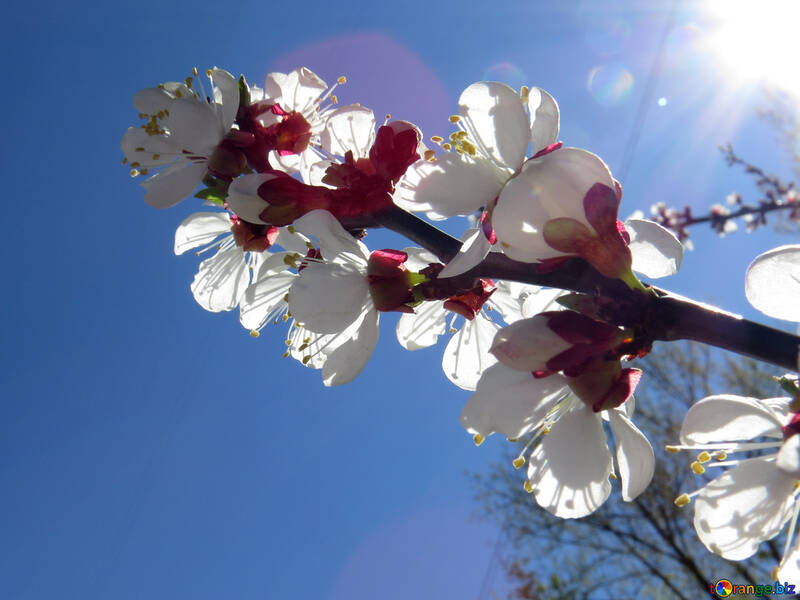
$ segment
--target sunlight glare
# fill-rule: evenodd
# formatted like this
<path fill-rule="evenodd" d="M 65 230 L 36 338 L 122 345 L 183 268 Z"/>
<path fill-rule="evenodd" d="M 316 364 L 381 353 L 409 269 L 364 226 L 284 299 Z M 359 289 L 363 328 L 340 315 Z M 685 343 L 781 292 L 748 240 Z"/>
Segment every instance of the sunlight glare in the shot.
<path fill-rule="evenodd" d="M 800 0 L 709 0 L 709 9 L 714 18 L 718 20 L 719 26 L 716 32 L 711 34 L 711 45 L 724 63 L 727 71 L 734 81 L 741 83 L 758 81 L 783 88 L 787 92 L 800 96 L 800 75 L 798 71 L 796 45 L 797 29 L 800 24 Z"/>

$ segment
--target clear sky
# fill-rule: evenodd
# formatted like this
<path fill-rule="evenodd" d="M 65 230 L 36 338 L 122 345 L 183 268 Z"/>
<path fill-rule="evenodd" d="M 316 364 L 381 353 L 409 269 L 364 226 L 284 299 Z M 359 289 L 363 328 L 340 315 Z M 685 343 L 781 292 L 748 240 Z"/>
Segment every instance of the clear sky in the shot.
<path fill-rule="evenodd" d="M 199 203 L 158 211 L 143 204 L 144 193 L 121 164 L 120 138 L 137 117 L 131 99 L 136 90 L 216 65 L 259 84 L 268 72 L 307 66 L 328 81 L 349 77 L 339 97 L 421 125 L 424 135 L 447 135 L 460 90 L 476 80 L 489 79 L 544 87 L 562 107 L 561 140 L 600 154 L 624 184 L 623 216 L 659 201 L 703 210 L 736 189 L 753 199 L 751 180 L 726 166 L 716 146 L 731 141 L 744 157 L 790 177 L 790 164 L 771 127 L 755 113 L 767 100 L 741 62 L 731 67 L 733 50 L 712 42 L 721 20 L 703 1 L 537 2 L 522 0 L 499 2 L 220 2 L 146 4 L 18 2 L 4 11 L 5 92 L 0 96 L 5 142 L 0 149 L 6 212 L 0 391 L 0 596 L 7 600 L 139 598 L 329 600 L 481 598 L 498 585 L 493 553 L 497 530 L 479 519 L 466 473 L 485 471 L 503 448 L 499 438 L 476 448 L 457 420 L 468 394 L 448 384 L 439 367 L 443 347 L 404 353 L 394 337 L 395 316 L 382 316 L 381 340 L 369 366 L 355 382 L 340 388 L 323 389 L 319 373 L 282 358 L 284 331 L 270 326 L 257 341 L 239 326 L 236 314 L 209 314 L 196 305 L 188 289 L 199 260 L 171 253 L 175 228 Z M 683 271 L 663 286 L 758 319 L 743 297 L 743 269 L 761 251 L 795 239 L 766 230 L 719 239 L 702 229 L 694 232 L 696 251 L 686 254 Z M 377 232 L 366 239 L 370 247 L 405 246 L 397 239 Z"/>

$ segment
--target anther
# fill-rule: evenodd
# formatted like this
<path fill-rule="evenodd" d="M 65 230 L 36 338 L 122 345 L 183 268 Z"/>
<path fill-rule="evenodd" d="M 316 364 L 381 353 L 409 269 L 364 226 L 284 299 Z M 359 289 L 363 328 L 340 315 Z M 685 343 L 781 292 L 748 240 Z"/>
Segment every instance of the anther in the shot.
<path fill-rule="evenodd" d="M 685 493 L 683 493 L 674 500 L 674 504 L 678 507 L 683 507 L 687 505 L 692 501 L 689 495 Z"/>
<path fill-rule="evenodd" d="M 719 461 L 723 461 L 727 459 L 727 453 L 723 451 L 719 451 L 714 454 L 714 458 Z"/>
<path fill-rule="evenodd" d="M 292 341 L 289 339 L 285 340 L 285 342 L 286 346 L 290 346 L 292 345 Z"/>
<path fill-rule="evenodd" d="M 282 354 L 283 359 L 284 358 L 288 358 L 290 356 L 290 352 L 288 350 Z"/>
<path fill-rule="evenodd" d="M 666 447 L 665 445 L 665 450 L 670 453 L 676 453 L 680 452 L 680 448 L 676 446 L 672 445 L 667 445 Z"/>
<path fill-rule="evenodd" d="M 709 462 L 711 459 L 711 455 L 706 451 L 704 451 L 699 454 L 697 458 L 698 462 L 703 463 Z"/>
<path fill-rule="evenodd" d="M 424 159 L 428 161 L 433 161 L 435 158 L 435 151 L 433 150 L 426 150 L 424 153 Z"/>
<path fill-rule="evenodd" d="M 703 466 L 700 462 L 696 461 L 692 463 L 691 464 L 691 468 L 694 473 L 698 475 L 700 475 L 704 474 L 706 469 Z"/>
<path fill-rule="evenodd" d="M 338 102 L 338 97 L 335 95 L 331 95 L 331 101 L 333 104 L 337 104 Z"/>
<path fill-rule="evenodd" d="M 287 314 L 283 314 L 281 318 L 283 322 L 287 322 L 289 317 L 289 315 Z"/>
<path fill-rule="evenodd" d="M 523 485 L 524 490 L 528 493 L 533 493 L 534 489 L 532 484 L 530 480 L 526 480 Z"/>
<path fill-rule="evenodd" d="M 452 149 L 452 145 L 449 143 L 444 143 L 442 146 L 445 150 L 449 151 Z"/>
<path fill-rule="evenodd" d="M 431 141 L 435 143 L 440 143 L 444 140 L 443 139 L 441 136 L 435 135 L 430 137 Z"/>
<path fill-rule="evenodd" d="M 452 123 L 458 123 L 461 119 L 462 118 L 458 115 L 452 115 L 449 117 L 449 121 Z"/>
<path fill-rule="evenodd" d="M 260 332 L 254 329 L 249 332 L 250 334 L 253 338 L 257 338 L 260 336 Z"/>
<path fill-rule="evenodd" d="M 347 81 L 346 77 L 345 76 L 341 76 L 337 79 L 337 83 L 341 84 L 345 84 Z"/>
<path fill-rule="evenodd" d="M 193 76 L 197 77 L 196 76 L 198 75 L 198 71 L 196 67 L 193 67 L 192 70 Z"/>
<path fill-rule="evenodd" d="M 310 356 L 312 355 L 307 355 L 303 357 L 302 362 L 304 365 L 308 365 L 308 364 L 312 357 Z"/>
<path fill-rule="evenodd" d="M 617 475 L 613 472 L 612 471 L 609 475 L 610 480 L 611 479 L 616 480 L 618 479 Z"/>
<path fill-rule="evenodd" d="M 131 177 L 135 177 L 139 175 L 140 174 L 138 170 L 134 168 L 135 169 L 131 169 L 130 174 Z"/>
<path fill-rule="evenodd" d="M 477 433 L 473 436 L 473 440 L 476 446 L 480 446 L 483 443 L 485 439 L 481 434 Z"/>
<path fill-rule="evenodd" d="M 515 469 L 518 469 L 522 467 L 525 463 L 525 459 L 523 456 L 519 456 L 513 460 L 512 464 Z"/>

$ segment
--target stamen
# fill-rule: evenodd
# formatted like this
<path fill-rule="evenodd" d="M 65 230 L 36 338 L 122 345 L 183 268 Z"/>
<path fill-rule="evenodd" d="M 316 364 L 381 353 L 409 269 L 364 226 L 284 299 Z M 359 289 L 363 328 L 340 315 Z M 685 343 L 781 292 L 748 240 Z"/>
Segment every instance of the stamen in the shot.
<path fill-rule="evenodd" d="M 451 115 L 449 118 L 450 123 L 454 123 L 452 124 L 458 123 L 461 119 L 462 118 L 458 115 Z"/>
<path fill-rule="evenodd" d="M 705 473 L 705 468 L 700 462 L 696 461 L 690 465 L 693 472 L 698 475 L 701 475 Z"/>
<path fill-rule="evenodd" d="M 254 329 L 249 332 L 252 337 L 254 338 L 258 338 L 260 336 L 260 332 L 258 330 Z"/>
<path fill-rule="evenodd" d="M 523 485 L 524 490 L 528 493 L 533 493 L 534 490 L 532 482 L 530 480 L 526 480 Z"/>
<path fill-rule="evenodd" d="M 485 439 L 481 434 L 477 433 L 473 436 L 473 440 L 476 446 L 480 446 L 483 443 Z"/>
<path fill-rule="evenodd" d="M 512 464 L 515 469 L 519 469 L 520 468 L 525 464 L 525 460 L 524 456 L 519 456 L 513 460 Z"/>
<path fill-rule="evenodd" d="M 691 502 L 691 496 L 685 493 L 683 493 L 674 500 L 674 504 L 678 507 L 683 507 L 687 505 Z"/>
<path fill-rule="evenodd" d="M 710 461 L 711 459 L 711 455 L 706 451 L 704 451 L 699 454 L 697 458 L 698 462 L 702 463 L 706 463 Z"/>

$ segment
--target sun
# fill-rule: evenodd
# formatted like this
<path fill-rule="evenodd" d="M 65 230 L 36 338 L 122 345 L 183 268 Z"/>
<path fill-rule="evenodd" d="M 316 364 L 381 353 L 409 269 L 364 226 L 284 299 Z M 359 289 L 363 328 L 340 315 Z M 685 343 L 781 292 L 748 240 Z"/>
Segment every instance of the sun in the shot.
<path fill-rule="evenodd" d="M 717 26 L 708 41 L 720 59 L 733 82 L 746 83 L 759 82 L 778 87 L 800 97 L 800 64 L 797 47 L 797 32 L 800 25 L 800 0 L 709 0 L 708 9 Z"/>

